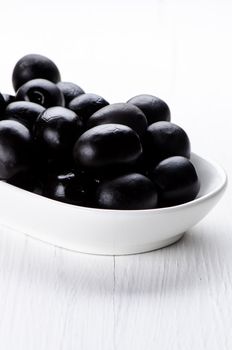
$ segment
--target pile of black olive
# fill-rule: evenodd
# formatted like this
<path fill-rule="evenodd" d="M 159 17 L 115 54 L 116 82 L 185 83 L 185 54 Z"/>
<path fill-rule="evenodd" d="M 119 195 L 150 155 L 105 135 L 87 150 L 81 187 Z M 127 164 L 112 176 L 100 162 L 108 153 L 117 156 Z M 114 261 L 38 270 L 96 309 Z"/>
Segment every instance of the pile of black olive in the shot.
<path fill-rule="evenodd" d="M 12 78 L 15 96 L 0 93 L 0 179 L 21 188 L 56 200 L 82 206 L 110 209 L 147 209 L 177 205 L 193 200 L 197 196 L 200 186 L 196 171 L 190 160 L 190 141 L 185 131 L 180 127 L 170 122 L 170 111 L 168 106 L 163 100 L 151 95 L 138 95 L 126 102 L 109 104 L 103 97 L 92 93 L 86 93 L 76 83 L 62 82 L 58 68 L 49 58 L 35 54 L 29 54 L 20 59 L 14 67 Z"/>

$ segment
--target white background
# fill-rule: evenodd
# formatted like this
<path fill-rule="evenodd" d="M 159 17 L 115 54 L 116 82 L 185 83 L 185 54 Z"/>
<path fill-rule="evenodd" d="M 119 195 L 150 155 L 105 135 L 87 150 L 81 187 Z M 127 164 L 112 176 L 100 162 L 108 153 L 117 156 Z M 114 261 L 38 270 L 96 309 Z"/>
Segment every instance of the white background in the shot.
<path fill-rule="evenodd" d="M 36 241 L 12 231 L 2 228 L 0 232 L 0 350 L 69 350 L 78 349 L 121 350 L 128 349 L 213 350 L 232 349 L 232 246 L 231 187 L 218 207 L 201 223 L 193 229 L 177 244 L 162 250 L 142 255 L 123 257 L 100 257 L 71 253 Z M 193 150 L 201 155 L 210 157 L 222 164 L 230 176 L 232 172 L 231 158 L 232 142 L 232 4 L 230 0 L 176 1 L 172 0 L 118 1 L 28 1 L 3 1 L 0 6 L 0 92 L 12 92 L 11 73 L 17 60 L 26 53 L 40 53 L 48 56 L 55 61 L 60 68 L 63 80 L 76 82 L 87 92 L 96 92 L 111 102 L 122 102 L 139 93 L 148 93 L 156 95 L 168 102 L 172 112 L 172 121 L 182 126 L 190 136 Z"/>

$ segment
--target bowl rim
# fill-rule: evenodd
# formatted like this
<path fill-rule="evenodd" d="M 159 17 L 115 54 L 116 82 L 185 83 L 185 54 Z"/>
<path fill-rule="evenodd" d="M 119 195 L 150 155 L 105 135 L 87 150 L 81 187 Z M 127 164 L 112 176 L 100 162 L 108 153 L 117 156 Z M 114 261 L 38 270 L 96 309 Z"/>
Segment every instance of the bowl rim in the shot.
<path fill-rule="evenodd" d="M 7 183 L 4 181 L 0 181 L 2 186 L 9 186 L 10 188 L 14 188 L 14 191 L 25 192 L 27 193 L 27 196 L 35 198 L 35 197 L 48 202 L 50 201 L 53 206 L 57 205 L 62 207 L 71 208 L 75 210 L 80 210 L 85 212 L 100 213 L 108 214 L 113 213 L 117 215 L 127 214 L 152 213 L 157 214 L 161 214 L 165 212 L 175 211 L 191 207 L 201 203 L 216 196 L 221 192 L 225 190 L 228 183 L 228 177 L 223 167 L 216 162 L 210 159 L 205 158 L 191 151 L 190 161 L 193 156 L 199 158 L 204 161 L 209 163 L 215 168 L 221 179 L 220 184 L 209 192 L 202 196 L 195 198 L 195 199 L 185 203 L 173 206 L 160 208 L 142 209 L 110 209 L 96 208 L 80 206 L 68 203 L 62 202 L 25 190 L 11 184 Z"/>

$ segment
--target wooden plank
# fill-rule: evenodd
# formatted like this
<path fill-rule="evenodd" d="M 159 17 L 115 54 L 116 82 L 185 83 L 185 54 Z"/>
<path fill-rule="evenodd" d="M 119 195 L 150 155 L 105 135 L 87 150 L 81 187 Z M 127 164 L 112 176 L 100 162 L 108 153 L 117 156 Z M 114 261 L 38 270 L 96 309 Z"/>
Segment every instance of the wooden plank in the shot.
<path fill-rule="evenodd" d="M 200 224 L 193 229 L 177 244 L 161 250 L 141 255 L 120 257 L 116 259 L 115 313 L 116 323 L 116 349 L 176 349 L 212 349 L 231 349 L 232 345 L 231 329 L 232 323 L 232 274 L 231 261 L 232 241 L 231 232 L 232 228 L 228 216 L 223 224 L 220 218 L 225 208 L 223 205 L 220 212 L 216 211 Z"/>
<path fill-rule="evenodd" d="M 59 349 L 114 349 L 112 344 L 114 325 L 112 292 L 114 288 L 113 269 L 113 257 L 99 257 L 75 253 L 63 250 L 29 238 L 5 228 L 0 230 L 0 312 L 1 316 L 0 331 L 1 347 L 5 350 L 19 350 L 32 349 L 36 350 Z"/>

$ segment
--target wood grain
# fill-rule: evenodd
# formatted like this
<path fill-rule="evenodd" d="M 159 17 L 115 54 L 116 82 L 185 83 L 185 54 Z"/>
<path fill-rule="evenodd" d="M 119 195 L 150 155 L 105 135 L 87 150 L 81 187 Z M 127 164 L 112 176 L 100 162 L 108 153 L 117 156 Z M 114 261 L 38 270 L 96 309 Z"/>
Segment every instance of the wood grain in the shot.
<path fill-rule="evenodd" d="M 232 279 L 231 258 L 232 244 L 230 234 L 226 232 L 227 225 L 218 224 L 218 219 L 214 218 L 212 213 L 209 218 L 192 230 L 177 244 L 156 252 L 130 257 L 117 257 L 116 262 L 116 309 L 118 350 L 130 348 L 137 349 L 151 349 L 158 344 L 158 349 L 229 349 L 232 345 L 230 329 L 232 320 L 232 312 L 231 303 L 232 299 L 231 284 Z M 124 330 L 127 329 L 127 337 Z"/>
<path fill-rule="evenodd" d="M 112 293 L 113 289 L 113 257 L 99 257 L 69 252 L 23 236 L 7 229 L 1 229 L 0 258 L 0 312 L 1 316 L 0 329 L 0 338 L 5 350 L 16 349 L 20 350 L 29 349 L 74 349 L 78 348 L 85 349 L 91 348 L 98 349 L 106 348 L 113 349 L 110 345 L 112 342 L 114 325 Z"/>

